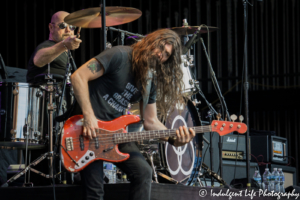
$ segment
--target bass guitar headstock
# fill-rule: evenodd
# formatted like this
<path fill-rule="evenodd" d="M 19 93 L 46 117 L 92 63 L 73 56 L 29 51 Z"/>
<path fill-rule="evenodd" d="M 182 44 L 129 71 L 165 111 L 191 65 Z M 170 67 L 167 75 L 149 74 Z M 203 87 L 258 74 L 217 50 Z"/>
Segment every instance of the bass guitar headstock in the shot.
<path fill-rule="evenodd" d="M 247 125 L 243 123 L 242 122 L 244 118 L 241 116 L 239 117 L 240 121 L 241 122 L 234 122 L 237 118 L 236 115 L 232 115 L 231 118 L 234 121 L 232 122 L 230 121 L 222 121 L 214 120 L 211 125 L 211 128 L 213 132 L 217 132 L 220 136 L 223 136 L 235 131 L 241 134 L 244 134 L 247 130 Z"/>

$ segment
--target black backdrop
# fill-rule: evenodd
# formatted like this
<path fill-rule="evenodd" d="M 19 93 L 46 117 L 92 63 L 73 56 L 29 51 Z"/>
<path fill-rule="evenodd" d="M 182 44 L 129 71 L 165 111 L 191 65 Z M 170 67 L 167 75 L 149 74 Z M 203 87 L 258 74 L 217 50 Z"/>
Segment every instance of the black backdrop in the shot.
<path fill-rule="evenodd" d="M 291 159 L 291 165 L 299 167 L 298 162 L 300 158 L 299 153 L 300 108 L 297 97 L 300 85 L 300 58 L 299 53 L 300 39 L 299 35 L 300 9 L 300 0 L 265 0 L 261 1 L 249 0 L 254 5 L 249 7 L 248 38 L 249 46 L 248 50 L 250 91 L 249 95 L 250 117 L 249 128 L 259 130 L 274 130 L 278 136 L 287 137 L 289 142 L 289 153 L 295 160 Z M 202 24 L 219 27 L 217 31 L 210 34 L 210 50 L 213 66 L 230 113 L 243 114 L 244 110 L 241 98 L 243 63 L 243 0 L 237 0 L 142 0 L 107 0 L 107 6 L 122 6 L 139 8 L 143 13 L 142 17 L 131 23 L 115 27 L 128 31 L 141 34 L 146 34 L 159 28 L 176 27 L 181 26 L 183 18 L 187 18 L 189 24 L 194 26 Z M 41 42 L 48 38 L 48 24 L 53 13 L 60 10 L 64 10 L 71 13 L 84 8 L 98 7 L 100 0 L 80 0 L 76 1 L 62 0 L 25 0 L 21 1 L 15 0 L 2 0 L 1 5 L 1 35 L 0 51 L 6 65 L 26 69 L 28 60 L 35 47 Z M 81 35 L 83 42 L 80 48 L 74 52 L 75 63 L 79 66 L 100 52 L 100 29 L 83 29 Z M 200 85 L 208 100 L 215 105 L 218 101 L 210 79 L 206 60 L 198 41 L 196 45 L 197 78 L 200 82 Z M 108 31 L 108 41 L 112 42 L 119 34 Z M 207 109 L 203 102 L 200 106 L 201 115 L 205 116 Z M 208 45 L 207 34 L 202 36 Z M 118 39 L 112 44 L 117 45 Z"/>

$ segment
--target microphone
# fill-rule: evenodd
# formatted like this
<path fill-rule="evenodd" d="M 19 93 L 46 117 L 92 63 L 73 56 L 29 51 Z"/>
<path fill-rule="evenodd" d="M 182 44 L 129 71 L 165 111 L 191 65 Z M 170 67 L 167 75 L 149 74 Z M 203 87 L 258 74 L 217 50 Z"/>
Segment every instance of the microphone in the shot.
<path fill-rule="evenodd" d="M 200 32 L 201 29 L 199 28 L 193 35 L 190 39 L 185 45 L 184 47 L 183 45 L 182 52 L 183 55 L 187 53 L 190 48 L 194 43 L 196 40 L 197 36 Z"/>

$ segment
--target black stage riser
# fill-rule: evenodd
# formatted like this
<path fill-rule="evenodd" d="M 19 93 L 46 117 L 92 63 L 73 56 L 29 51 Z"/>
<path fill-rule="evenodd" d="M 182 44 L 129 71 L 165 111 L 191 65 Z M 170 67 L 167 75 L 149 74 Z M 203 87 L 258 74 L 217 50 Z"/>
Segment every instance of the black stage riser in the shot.
<path fill-rule="evenodd" d="M 227 196 L 211 196 L 213 190 L 213 194 L 219 193 L 222 189 L 222 193 L 231 192 L 238 193 L 241 191 L 236 189 L 214 188 L 206 188 L 186 186 L 175 185 L 167 184 L 157 184 L 153 183 L 152 186 L 151 196 L 151 200 L 164 200 L 168 199 L 177 200 L 192 200 L 201 199 L 210 200 L 214 199 L 223 200 L 227 200 L 230 198 Z M 46 187 L 40 187 L 26 188 L 18 187 L 0 188 L 1 199 L 10 200 L 16 200 L 14 199 L 23 200 L 53 200 L 53 189 L 50 185 Z M 105 188 L 105 194 L 104 199 L 115 200 L 129 200 L 128 195 L 129 188 L 129 184 L 123 183 L 125 184 L 106 184 L 104 188 Z M 81 186 L 60 185 L 56 187 L 56 199 L 71 200 L 82 200 Z M 252 199 L 257 199 L 270 200 L 277 199 L 274 197 L 257 197 L 258 195 Z M 234 199 L 250 199 L 249 196 L 242 195 L 242 197 L 231 197 Z M 207 193 L 205 198 L 199 196 L 200 189 L 202 194 Z M 242 194 L 245 194 L 245 191 L 242 191 Z"/>

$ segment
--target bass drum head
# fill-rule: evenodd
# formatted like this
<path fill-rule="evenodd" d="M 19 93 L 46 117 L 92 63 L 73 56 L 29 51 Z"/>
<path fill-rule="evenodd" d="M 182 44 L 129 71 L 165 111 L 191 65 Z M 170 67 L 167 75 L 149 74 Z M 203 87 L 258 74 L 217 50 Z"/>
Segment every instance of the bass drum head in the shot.
<path fill-rule="evenodd" d="M 165 155 L 165 163 L 172 178 L 178 181 L 183 184 L 188 185 L 192 185 L 197 179 L 198 173 L 197 169 L 200 164 L 200 159 L 196 158 L 201 157 L 200 152 L 202 145 L 202 137 L 198 133 L 192 141 L 185 145 L 180 147 L 175 147 L 166 142 L 164 147 Z M 192 102 L 188 100 L 186 105 L 177 105 L 173 112 L 169 113 L 166 120 L 165 126 L 169 129 L 176 129 L 180 126 L 192 127 L 197 126 L 201 126 L 201 121 L 199 117 L 198 113 L 195 107 Z"/>

